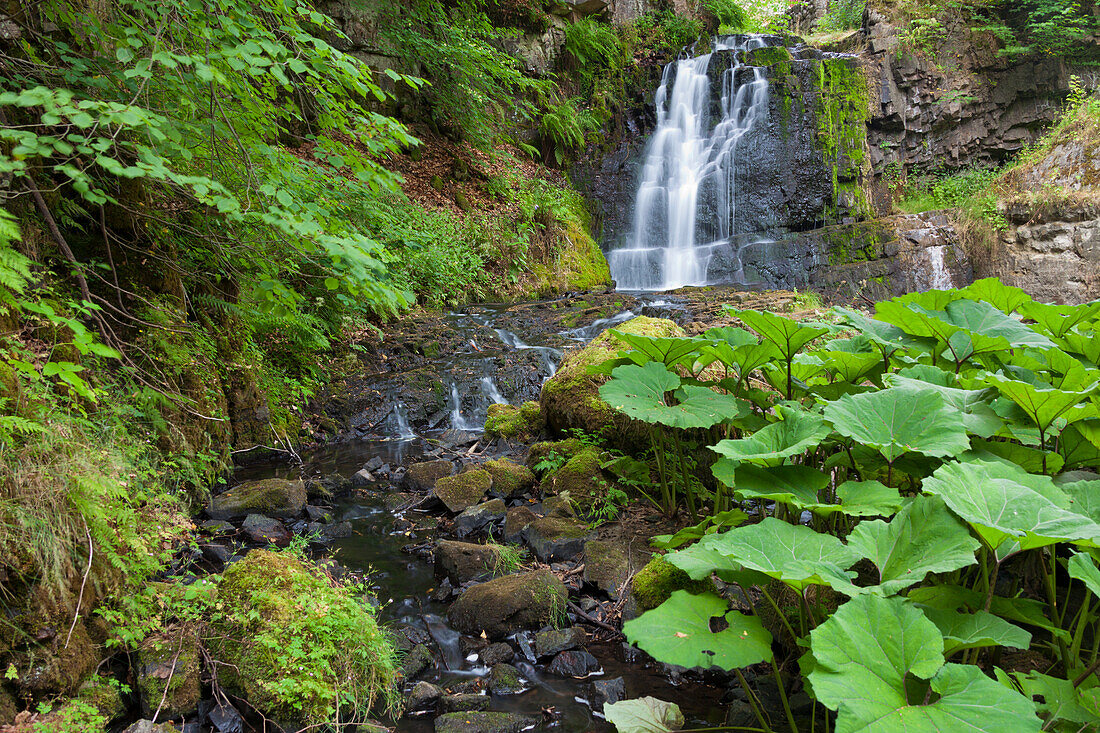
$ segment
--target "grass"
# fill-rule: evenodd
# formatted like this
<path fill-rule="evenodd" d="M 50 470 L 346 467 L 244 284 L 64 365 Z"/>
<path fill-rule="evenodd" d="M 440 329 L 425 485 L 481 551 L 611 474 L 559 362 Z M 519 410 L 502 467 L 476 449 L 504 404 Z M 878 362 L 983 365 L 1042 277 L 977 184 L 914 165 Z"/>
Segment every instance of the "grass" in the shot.
<path fill-rule="evenodd" d="M 488 541 L 486 545 L 494 550 L 496 559 L 491 570 L 494 575 L 507 575 L 515 573 L 522 569 L 527 558 L 527 550 L 509 545 Z"/>

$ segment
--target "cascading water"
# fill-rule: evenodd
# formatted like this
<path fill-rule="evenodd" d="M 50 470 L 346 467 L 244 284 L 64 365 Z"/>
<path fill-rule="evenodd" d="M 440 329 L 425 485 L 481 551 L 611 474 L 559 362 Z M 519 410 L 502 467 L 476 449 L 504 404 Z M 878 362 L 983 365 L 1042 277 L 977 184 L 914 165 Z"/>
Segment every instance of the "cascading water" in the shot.
<path fill-rule="evenodd" d="M 655 100 L 659 121 L 648 147 L 635 203 L 633 234 L 626 246 L 608 252 L 608 263 L 620 290 L 669 290 L 688 285 L 706 284 L 710 258 L 716 247 L 730 246 L 730 237 L 736 233 L 737 148 L 741 141 L 768 117 L 768 84 L 765 69 L 752 66 L 751 78 L 746 78 L 744 54 L 767 45 L 765 36 L 749 35 L 715 39 L 713 53 L 670 63 L 665 69 Z M 714 56 L 720 53 L 732 57 L 731 67 L 722 72 L 718 116 L 712 114 L 711 67 Z M 704 208 L 713 210 L 713 215 L 700 216 Z"/>

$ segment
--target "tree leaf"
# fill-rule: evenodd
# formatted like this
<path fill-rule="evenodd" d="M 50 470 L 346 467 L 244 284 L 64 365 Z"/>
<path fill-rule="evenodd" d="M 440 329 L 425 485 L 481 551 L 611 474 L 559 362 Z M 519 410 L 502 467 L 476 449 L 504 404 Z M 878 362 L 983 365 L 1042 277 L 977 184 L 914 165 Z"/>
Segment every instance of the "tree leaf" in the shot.
<path fill-rule="evenodd" d="M 838 712 L 835 733 L 897 733 L 935 733 L 964 730 L 993 733 L 1039 731 L 1041 723 L 1028 699 L 988 678 L 976 666 L 944 664 L 942 637 L 936 626 L 915 607 L 899 597 L 884 598 L 872 595 L 856 597 L 841 606 L 831 617 L 811 632 L 811 650 L 815 661 L 809 676 L 817 699 Z M 929 680 L 939 699 L 926 705 L 908 703 L 906 684 L 908 676 Z"/>
<path fill-rule="evenodd" d="M 1017 310 L 1022 310 L 1022 306 L 1031 303 L 1031 297 L 1024 291 L 1018 287 L 1005 285 L 996 277 L 977 280 L 959 291 L 966 297 L 991 304 L 996 308 L 1005 313 L 1011 313 Z"/>
<path fill-rule="evenodd" d="M 889 523 L 882 521 L 866 521 L 859 523 L 848 537 L 848 546 L 873 562 L 879 572 L 879 585 L 874 590 L 885 595 L 891 595 L 922 581 L 928 573 L 949 572 L 975 563 L 975 553 L 980 547 L 980 543 L 972 537 L 966 526 L 953 515 L 939 498 L 919 496 L 902 508 Z"/>
<path fill-rule="evenodd" d="M 966 431 L 956 411 L 945 408 L 943 398 L 933 389 L 915 391 L 906 388 L 897 387 L 868 393 L 844 396 L 826 406 L 824 414 L 838 432 L 860 443 L 877 448 L 890 463 L 910 450 L 934 457 L 953 456 L 966 451 L 970 447 Z"/>
<path fill-rule="evenodd" d="M 819 445 L 831 432 L 821 416 L 797 408 L 781 405 L 776 409 L 782 419 L 759 430 L 749 437 L 736 440 L 729 439 L 721 441 L 710 449 L 729 459 L 739 462 L 751 462 L 763 465 L 778 465 L 785 458 L 800 454 Z"/>
<path fill-rule="evenodd" d="M 680 730 L 684 724 L 684 717 L 677 705 L 651 697 L 644 697 L 636 699 L 626 700 L 604 706 L 604 715 L 608 721 L 614 725 L 618 733 L 669 733 Z"/>
<path fill-rule="evenodd" d="M 728 601 L 712 593 L 693 595 L 683 590 L 677 590 L 660 606 L 624 624 L 623 630 L 628 639 L 659 661 L 689 668 L 698 667 L 705 669 L 717 667 L 728 671 L 772 659 L 771 634 L 764 629 L 758 617 L 744 615 L 728 608 Z"/>

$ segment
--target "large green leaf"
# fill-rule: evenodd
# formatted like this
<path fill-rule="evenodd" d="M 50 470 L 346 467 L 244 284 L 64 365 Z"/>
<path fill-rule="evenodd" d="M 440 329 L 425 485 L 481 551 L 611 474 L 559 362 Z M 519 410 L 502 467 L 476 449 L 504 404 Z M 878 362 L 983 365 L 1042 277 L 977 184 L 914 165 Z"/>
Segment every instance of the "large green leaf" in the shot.
<path fill-rule="evenodd" d="M 681 363 L 699 351 L 702 346 L 707 343 L 705 339 L 664 337 L 654 337 L 624 332 L 611 328 L 611 333 L 616 337 L 644 356 L 646 361 L 654 361 L 670 366 Z"/>
<path fill-rule="evenodd" d="M 677 428 L 708 428 L 725 420 L 737 418 L 749 412 L 746 403 L 730 395 L 720 394 L 704 387 L 690 385 L 680 388 L 680 378 L 667 370 L 663 363 L 652 361 L 642 366 L 628 365 L 616 367 L 612 373 L 612 378 L 599 388 L 600 396 L 615 409 L 631 417 L 648 423 L 665 425 Z M 670 404 L 667 394 L 674 389 L 679 400 Z"/>
<path fill-rule="evenodd" d="M 669 599 L 656 608 L 623 624 L 623 630 L 628 639 L 659 661 L 689 668 L 698 667 L 705 669 L 716 667 L 729 671 L 772 659 L 771 636 L 756 616 L 747 616 L 728 608 L 728 601 L 712 593 L 693 595 L 681 589 L 672 593 Z"/>
<path fill-rule="evenodd" d="M 922 611 L 938 628 L 944 639 L 944 655 L 949 656 L 955 652 L 966 649 L 1002 646 L 1018 649 L 1028 649 L 1032 637 L 1030 633 L 989 612 L 982 610 L 970 613 L 926 607 L 921 607 Z"/>
<path fill-rule="evenodd" d="M 881 320 L 871 318 L 860 312 L 840 307 L 836 307 L 832 310 L 840 317 L 841 321 L 855 328 L 865 337 L 885 356 L 905 348 L 918 348 L 924 350 L 927 346 L 927 342 L 914 338 L 898 327 Z"/>
<path fill-rule="evenodd" d="M 1067 563 L 1067 571 L 1072 578 L 1080 580 L 1095 597 L 1100 598 L 1100 569 L 1097 568 L 1096 562 L 1088 553 L 1075 553 Z"/>
<path fill-rule="evenodd" d="M 844 396 L 826 406 L 824 415 L 839 433 L 860 443 L 878 449 L 889 463 L 910 450 L 934 457 L 954 456 L 966 451 L 970 447 L 965 428 L 956 411 L 945 407 L 943 398 L 933 389 L 915 391 L 900 386 L 868 393 Z"/>
<path fill-rule="evenodd" d="M 885 598 L 873 595 L 856 597 L 844 604 L 827 620 L 811 633 L 811 649 L 815 663 L 809 676 L 816 698 L 838 712 L 835 733 L 898 733 L 939 733 L 949 731 L 981 731 L 991 733 L 1039 731 L 1041 723 L 1028 699 L 986 677 L 977 666 L 944 664 L 943 640 L 938 628 L 915 607 L 899 597 Z M 928 680 L 938 699 L 928 704 L 911 703 L 907 694 L 907 680 L 907 676 Z"/>
<path fill-rule="evenodd" d="M 921 496 L 904 506 L 889 523 L 881 521 L 866 521 L 859 523 L 848 537 L 848 546 L 873 562 L 879 572 L 879 584 L 874 590 L 884 595 L 891 595 L 922 581 L 928 573 L 949 572 L 975 563 L 975 553 L 980 547 L 980 543 L 972 537 L 966 526 L 953 515 L 939 498 Z"/>
<path fill-rule="evenodd" d="M 710 449 L 727 459 L 739 462 L 751 462 L 766 465 L 777 465 L 787 458 L 817 447 L 831 432 L 820 415 L 781 404 L 777 409 L 781 419 L 759 430 L 749 437 L 736 440 L 729 439 L 721 441 Z"/>
<path fill-rule="evenodd" d="M 972 458 L 964 462 L 945 463 L 923 482 L 923 491 L 941 496 L 950 509 L 970 524 L 989 547 L 996 549 L 1002 558 L 1018 549 L 1025 550 L 1065 541 L 1100 542 L 1100 524 L 1085 515 L 1073 511 L 1070 497 L 1056 487 L 1049 477 L 1027 473 L 1017 466 L 1006 462 Z"/>
<path fill-rule="evenodd" d="M 1094 365 L 1100 365 L 1100 339 L 1094 331 L 1090 330 L 1066 332 L 1061 338 L 1056 339 L 1060 346 L 1066 351 L 1080 356 Z"/>
<path fill-rule="evenodd" d="M 823 360 L 825 368 L 836 375 L 838 379 L 851 383 L 857 383 L 866 375 L 882 365 L 882 357 L 877 353 L 853 353 L 845 351 L 831 350 L 814 352 Z"/>
<path fill-rule="evenodd" d="M 1025 695 L 1035 701 L 1037 712 L 1049 721 L 1045 730 L 1081 732 L 1100 730 L 1100 690 L 1091 679 L 1081 686 L 1075 686 L 1071 680 L 1045 675 L 1037 671 L 1033 671 L 1028 674 L 1016 673 L 1012 677 Z M 999 677 L 1008 677 L 1000 672 Z"/>
<path fill-rule="evenodd" d="M 1100 314 L 1100 301 L 1094 301 L 1079 305 L 1061 305 L 1040 303 L 1032 301 L 1025 304 L 1020 308 L 1021 315 L 1034 321 L 1039 328 L 1046 333 L 1056 338 L 1061 338 L 1078 324 L 1091 319 Z"/>
<path fill-rule="evenodd" d="M 995 374 L 986 377 L 986 383 L 997 388 L 1004 396 L 1011 400 L 1026 413 L 1041 431 L 1047 432 L 1056 419 L 1064 415 L 1068 417 L 1072 414 L 1070 410 L 1083 401 L 1088 395 L 1096 390 L 1097 384 L 1093 384 L 1081 391 L 1065 391 L 1057 389 L 1042 389 L 1026 382 L 1011 379 Z M 1082 414 L 1082 419 L 1092 415 Z"/>
<path fill-rule="evenodd" d="M 830 476 L 810 466 L 794 465 L 763 467 L 747 463 L 737 465 L 730 461 L 716 463 L 713 472 L 716 478 L 732 488 L 743 499 L 765 499 L 793 505 L 802 508 L 819 503 L 818 493 L 828 485 Z M 732 466 L 736 466 L 735 470 L 729 471 Z"/>
<path fill-rule="evenodd" d="M 1005 313 L 1011 313 L 1031 302 L 1031 297 L 1024 291 L 1018 287 L 1005 285 L 997 278 L 984 278 L 976 281 L 960 291 L 962 295 L 971 299 L 988 303 Z"/>
<path fill-rule="evenodd" d="M 827 585 L 850 596 L 863 592 L 851 583 L 856 573 L 845 570 L 861 558 L 859 553 L 845 545 L 834 536 L 818 533 L 806 526 L 795 525 L 770 517 L 759 523 L 736 528 L 720 535 L 710 543 L 710 547 L 746 567 L 780 580 L 798 592 L 810 585 Z"/>
<path fill-rule="evenodd" d="M 844 514 L 855 516 L 890 516 L 897 512 L 905 503 L 896 487 L 886 487 L 882 482 L 872 481 L 847 481 L 837 487 L 836 493 L 840 509 Z M 810 509 L 816 513 L 823 513 L 825 507 L 834 505 L 818 505 Z"/>
<path fill-rule="evenodd" d="M 926 381 L 930 375 L 942 375 L 941 380 L 954 376 L 939 369 L 928 367 L 927 370 L 912 368 L 885 378 L 886 383 L 894 387 L 910 389 L 915 391 L 932 390 L 941 396 L 946 406 L 957 410 L 961 413 L 963 425 L 969 432 L 984 438 L 994 435 L 1003 424 L 1003 419 L 995 413 L 988 401 L 995 391 L 991 389 L 968 390 L 941 383 Z"/>
<path fill-rule="evenodd" d="M 604 705 L 604 715 L 619 733 L 670 733 L 681 730 L 685 722 L 682 712 L 676 704 L 649 697 L 637 698 Z"/>
<path fill-rule="evenodd" d="M 946 305 L 944 309 L 949 323 L 959 326 L 972 334 L 1003 340 L 1003 345 L 997 344 L 980 350 L 992 350 L 1013 347 L 1033 346 L 1039 348 L 1054 348 L 1053 342 L 1047 337 L 987 303 L 970 300 L 957 300 Z"/>
<path fill-rule="evenodd" d="M 987 599 L 985 594 L 972 589 L 953 585 L 937 585 L 914 588 L 908 592 L 907 597 L 912 601 L 921 605 L 945 611 L 960 612 L 958 611 L 975 612 L 983 609 Z M 1018 623 L 1040 628 L 1068 642 L 1068 634 L 1045 617 L 1046 604 L 1034 599 L 1018 597 L 1010 598 L 995 595 L 990 599 L 990 612 L 1001 618 Z"/>
<path fill-rule="evenodd" d="M 789 359 L 811 341 L 828 332 L 826 328 L 806 325 L 786 317 L 767 312 L 730 309 L 730 312 L 755 331 L 764 339 L 774 344 L 784 359 Z"/>

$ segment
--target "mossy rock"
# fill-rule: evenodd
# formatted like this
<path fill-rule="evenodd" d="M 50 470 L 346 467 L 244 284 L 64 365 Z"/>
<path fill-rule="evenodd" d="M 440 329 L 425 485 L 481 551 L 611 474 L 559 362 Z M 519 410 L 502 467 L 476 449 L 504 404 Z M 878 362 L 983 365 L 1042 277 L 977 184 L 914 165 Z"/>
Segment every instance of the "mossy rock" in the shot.
<path fill-rule="evenodd" d="M 253 550 L 242 560 L 227 568 L 217 590 L 217 601 L 223 613 L 213 621 L 208 647 L 219 664 L 219 682 L 228 690 L 244 698 L 270 718 L 315 726 L 335 721 L 338 708 L 342 718 L 362 718 L 376 700 L 393 703 L 398 662 L 391 640 L 378 627 L 373 608 L 291 554 Z M 349 709 L 347 699 L 358 700 L 359 709 Z"/>
<path fill-rule="evenodd" d="M 567 494 L 583 515 L 590 511 L 598 501 L 606 492 L 608 483 L 604 478 L 601 465 L 603 453 L 595 447 L 589 446 L 568 460 L 564 465 L 546 475 L 543 480 L 543 488 L 544 492 L 562 495 Z"/>
<path fill-rule="evenodd" d="M 162 715 L 167 719 L 187 717 L 196 710 L 202 694 L 199 637 L 192 626 L 177 626 L 148 637 L 140 644 L 137 655 L 137 683 L 143 717 L 151 718 L 159 708 Z"/>
<path fill-rule="evenodd" d="M 445 477 L 437 480 L 431 494 L 440 501 L 452 512 L 460 512 L 481 502 L 491 487 L 493 482 L 492 476 L 488 471 L 481 469 L 475 469 L 453 476 Z"/>
<path fill-rule="evenodd" d="M 487 436 L 524 440 L 532 438 L 543 430 L 543 422 L 539 404 L 532 401 L 528 401 L 519 406 L 506 404 L 494 404 L 489 406 L 484 428 Z"/>
<path fill-rule="evenodd" d="M 645 566 L 651 558 L 651 554 L 645 547 L 644 540 L 635 542 L 636 547 L 627 543 L 603 540 L 593 540 L 584 545 L 584 581 L 588 584 L 593 585 L 607 593 L 612 600 L 619 600 L 627 582 L 634 573 Z"/>
<path fill-rule="evenodd" d="M 307 500 L 307 494 L 303 480 L 292 481 L 276 478 L 243 483 L 213 498 L 207 512 L 212 519 L 224 520 L 241 517 L 254 513 L 277 518 L 295 518 L 301 515 Z"/>
<path fill-rule="evenodd" d="M 568 593 L 562 581 L 547 569 L 498 578 L 473 586 L 465 591 L 450 608 L 448 616 L 453 627 L 460 632 L 475 636 L 485 633 L 488 638 L 498 640 L 524 629 L 536 630 L 548 624 L 559 625 L 564 619 Z"/>
<path fill-rule="evenodd" d="M 547 427 L 558 434 L 571 430 L 580 430 L 590 435 L 598 436 L 609 445 L 626 449 L 634 447 L 645 437 L 647 426 L 636 422 L 616 411 L 599 396 L 599 387 L 607 380 L 604 376 L 587 374 L 587 367 L 598 365 L 616 356 L 619 351 L 627 348 L 626 344 L 618 340 L 608 329 L 583 348 L 567 355 L 557 373 L 544 384 L 540 396 L 540 408 Z M 618 325 L 616 329 L 622 332 L 655 337 L 685 337 L 685 331 L 670 320 L 640 316 Z"/>
<path fill-rule="evenodd" d="M 712 581 L 708 579 L 693 581 L 687 573 L 671 564 L 658 554 L 644 568 L 635 575 L 632 585 L 632 592 L 642 610 L 650 610 L 662 604 L 677 590 L 686 590 L 693 594 L 716 591 Z"/>
<path fill-rule="evenodd" d="M 515 713 L 482 711 L 480 712 L 459 712 L 443 714 L 434 720 L 434 728 L 437 733 L 519 733 L 534 727 L 541 722 L 540 718 Z"/>
<path fill-rule="evenodd" d="M 528 455 L 525 462 L 528 468 L 538 472 L 537 466 L 544 461 L 550 459 L 551 454 L 556 454 L 555 460 L 563 464 L 576 455 L 590 447 L 590 444 L 577 439 L 570 439 L 555 441 L 547 441 L 536 443 L 530 447 Z"/>
<path fill-rule="evenodd" d="M 775 46 L 773 47 L 764 47 L 751 50 L 746 52 L 744 61 L 746 65 L 763 67 L 772 66 L 779 63 L 790 62 L 792 57 L 788 49 L 781 46 Z"/>
<path fill-rule="evenodd" d="M 410 491 L 425 492 L 432 490 L 439 479 L 452 475 L 454 471 L 454 467 L 450 461 L 442 459 L 415 463 L 409 466 L 402 480 L 402 487 Z"/>
<path fill-rule="evenodd" d="M 544 517 L 531 522 L 522 532 L 525 541 L 540 561 L 547 563 L 569 560 L 582 553 L 586 542 L 596 538 L 596 533 L 587 525 L 579 520 L 559 517 Z"/>
<path fill-rule="evenodd" d="M 497 495 L 506 499 L 517 497 L 533 489 L 536 480 L 534 474 L 529 468 L 517 464 L 507 459 L 487 461 L 482 467 L 492 476 L 492 491 Z"/>

